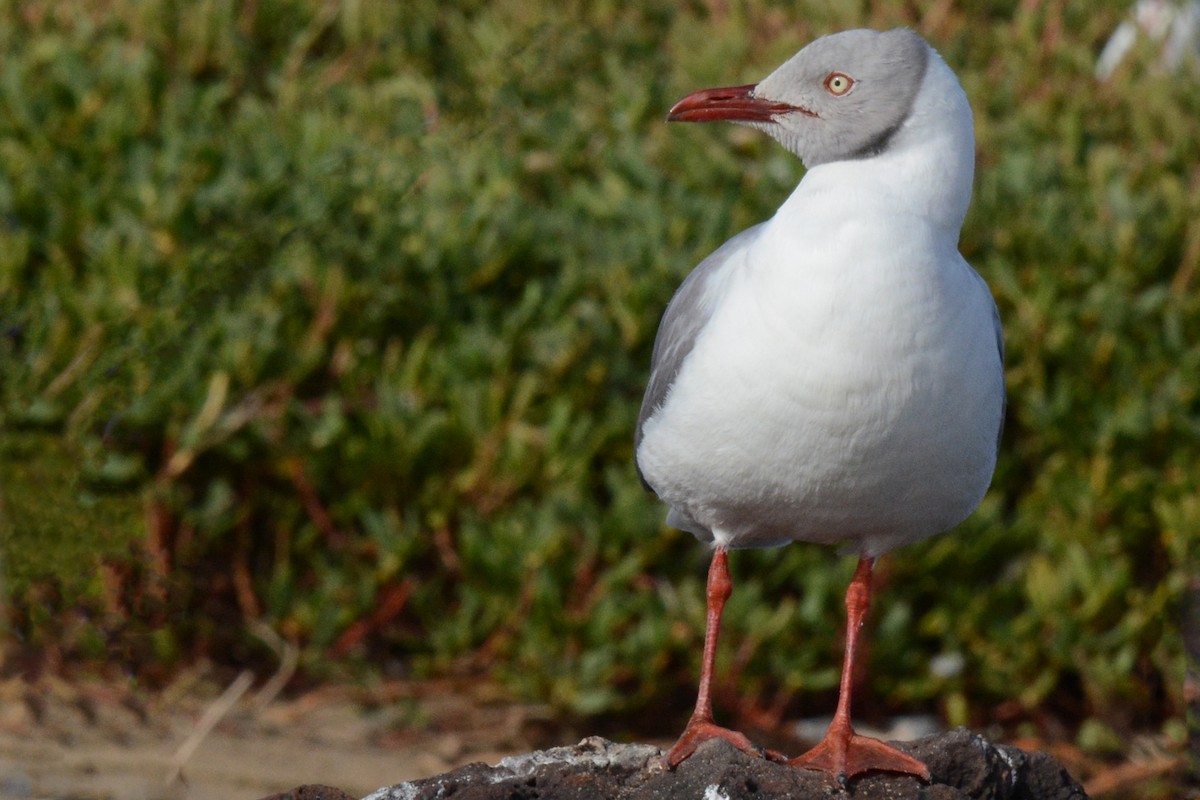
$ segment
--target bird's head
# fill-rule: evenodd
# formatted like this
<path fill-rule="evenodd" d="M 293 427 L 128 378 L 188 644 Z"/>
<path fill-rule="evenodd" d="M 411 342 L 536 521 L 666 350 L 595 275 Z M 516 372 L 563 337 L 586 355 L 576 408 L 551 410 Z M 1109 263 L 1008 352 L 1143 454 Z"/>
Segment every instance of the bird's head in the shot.
<path fill-rule="evenodd" d="M 811 168 L 829 162 L 866 158 L 882 153 L 910 117 L 931 63 L 950 72 L 919 35 L 905 28 L 888 31 L 851 30 L 816 39 L 758 84 L 700 91 L 683 98 L 670 110 L 668 121 L 700 121 L 726 120 L 751 125 L 773 136 Z"/>

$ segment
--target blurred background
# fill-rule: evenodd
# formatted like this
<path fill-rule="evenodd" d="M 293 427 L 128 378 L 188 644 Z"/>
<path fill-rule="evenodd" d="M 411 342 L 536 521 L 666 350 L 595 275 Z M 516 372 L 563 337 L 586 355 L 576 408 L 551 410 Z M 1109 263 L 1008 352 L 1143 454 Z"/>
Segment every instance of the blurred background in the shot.
<path fill-rule="evenodd" d="M 240 674 L 283 699 L 342 685 L 377 708 L 455 692 L 528 709 L 556 745 L 570 733 L 670 739 L 691 711 L 703 633 L 706 548 L 664 525 L 664 508 L 638 484 L 630 441 L 659 316 L 685 273 L 729 236 L 770 215 L 802 177 L 802 164 L 760 133 L 734 126 L 666 126 L 665 110 L 692 89 L 757 81 L 815 36 L 847 28 L 913 26 L 959 74 L 976 113 L 977 187 L 960 248 L 993 288 L 1006 328 L 1009 407 L 998 472 L 982 508 L 955 532 L 895 553 L 881 564 L 867 686 L 855 714 L 866 724 L 911 714 L 1056 751 L 1099 797 L 1181 797 L 1187 766 L 1184 622 L 1200 530 L 1200 88 L 1194 46 L 1169 59 L 1123 1 L 880 0 L 846 3 L 749 0 L 530 3 L 526 0 L 0 2 L 0 577 L 2 685 L 34 711 L 0 718 L 33 725 L 46 695 L 86 683 L 153 718 L 153 699 L 197 674 L 223 687 Z M 716 698 L 722 720 L 784 736 L 796 720 L 833 712 L 841 659 L 842 597 L 855 563 L 814 545 L 735 554 Z M 416 712 L 389 719 L 393 736 L 439 724 Z M 1130 45 L 1096 64 L 1122 23 Z"/>

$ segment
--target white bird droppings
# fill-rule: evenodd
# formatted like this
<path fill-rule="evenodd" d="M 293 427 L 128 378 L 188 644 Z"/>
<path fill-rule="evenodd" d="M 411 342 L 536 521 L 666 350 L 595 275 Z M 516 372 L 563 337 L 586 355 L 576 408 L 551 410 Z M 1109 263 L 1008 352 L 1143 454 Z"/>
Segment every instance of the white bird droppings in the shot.
<path fill-rule="evenodd" d="M 730 800 L 729 796 L 724 792 L 720 786 L 714 784 L 706 787 L 703 800 Z"/>

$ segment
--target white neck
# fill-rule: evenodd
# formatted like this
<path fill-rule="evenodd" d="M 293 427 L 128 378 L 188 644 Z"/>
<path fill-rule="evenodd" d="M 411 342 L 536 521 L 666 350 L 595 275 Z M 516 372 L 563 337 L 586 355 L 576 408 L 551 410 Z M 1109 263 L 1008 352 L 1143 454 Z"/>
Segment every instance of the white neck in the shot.
<path fill-rule="evenodd" d="M 880 201 L 893 204 L 896 208 L 919 216 L 957 241 L 972 193 L 974 164 L 974 140 L 973 121 L 968 101 L 955 76 L 936 53 L 931 53 L 931 60 L 922 85 L 909 116 L 883 153 L 867 159 L 831 162 L 809 169 L 797 193 L 823 192 L 836 186 L 869 185 Z"/>

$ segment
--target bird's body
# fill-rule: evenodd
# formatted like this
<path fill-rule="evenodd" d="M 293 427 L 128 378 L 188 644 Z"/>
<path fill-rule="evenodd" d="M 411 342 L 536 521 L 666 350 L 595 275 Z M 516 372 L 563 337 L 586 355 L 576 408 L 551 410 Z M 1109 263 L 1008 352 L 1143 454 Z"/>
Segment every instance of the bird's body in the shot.
<path fill-rule="evenodd" d="M 974 511 L 991 481 L 1004 405 L 1002 344 L 996 307 L 985 284 L 956 248 L 971 192 L 975 143 L 969 105 L 953 73 L 919 37 L 903 31 L 854 31 L 819 39 L 757 86 L 696 93 L 675 106 L 672 117 L 685 120 L 734 119 L 766 130 L 803 158 L 810 170 L 773 218 L 731 239 L 691 273 L 669 305 L 656 340 L 650 380 L 636 432 L 636 460 L 643 479 L 671 507 L 668 522 L 714 544 L 723 566 L 725 550 L 801 541 L 839 545 L 865 559 L 868 591 L 871 562 L 884 551 L 946 531 Z"/>
<path fill-rule="evenodd" d="M 844 162 L 814 168 L 771 220 L 747 232 L 698 268 L 669 313 L 693 313 L 697 301 L 709 316 L 659 403 L 646 410 L 637 456 L 644 478 L 672 508 L 679 527 L 732 548 L 780 544 L 793 540 L 835 544 L 870 555 L 950 529 L 974 510 L 991 480 L 1003 394 L 991 293 L 957 252 L 957 230 L 933 225 L 900 194 L 890 194 L 875 162 Z"/>

